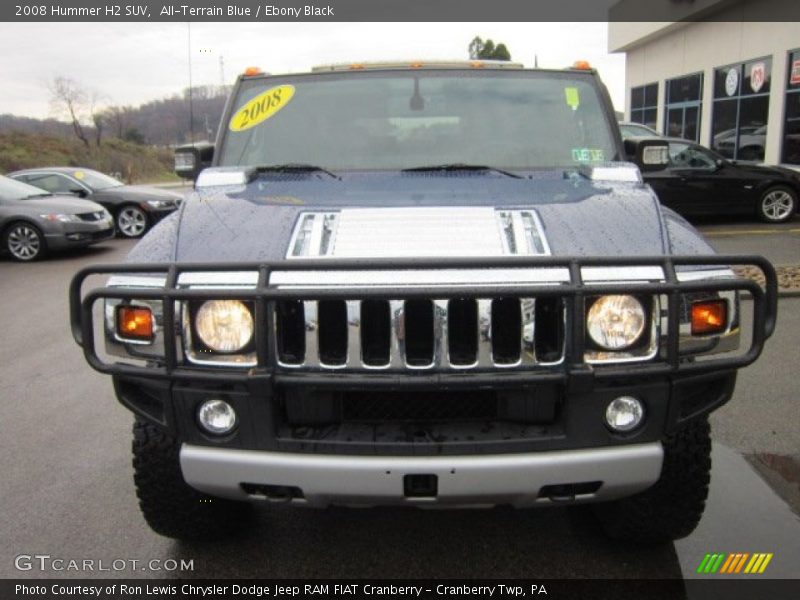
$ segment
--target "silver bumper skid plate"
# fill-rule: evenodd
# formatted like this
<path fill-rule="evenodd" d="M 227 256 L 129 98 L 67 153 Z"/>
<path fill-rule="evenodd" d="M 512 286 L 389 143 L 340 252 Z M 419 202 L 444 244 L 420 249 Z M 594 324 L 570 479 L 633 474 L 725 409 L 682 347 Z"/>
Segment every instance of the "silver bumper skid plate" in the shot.
<path fill-rule="evenodd" d="M 184 444 L 179 455 L 184 479 L 189 485 L 208 494 L 238 500 L 253 500 L 260 497 L 244 490 L 258 486 L 290 487 L 301 492 L 291 497 L 291 502 L 318 507 L 333 505 L 361 506 L 418 505 L 476 506 L 506 504 L 522 507 L 551 503 L 558 500 L 540 492 L 547 486 L 577 486 L 591 482 L 600 482 L 600 487 L 591 493 L 574 495 L 570 500 L 580 502 L 611 500 L 631 495 L 650 487 L 660 476 L 664 448 L 659 442 L 602 448 L 501 455 L 406 457 L 349 456 L 281 453 L 206 447 Z M 408 497 L 404 492 L 404 478 L 408 475 L 434 476 L 438 483 L 436 493 L 428 497 Z"/>

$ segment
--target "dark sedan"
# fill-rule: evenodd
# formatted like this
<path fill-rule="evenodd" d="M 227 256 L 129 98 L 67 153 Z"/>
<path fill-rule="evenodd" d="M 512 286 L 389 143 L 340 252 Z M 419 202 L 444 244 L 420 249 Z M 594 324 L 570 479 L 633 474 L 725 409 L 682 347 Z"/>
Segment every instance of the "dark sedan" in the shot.
<path fill-rule="evenodd" d="M 644 180 L 651 185 L 663 204 L 681 214 L 689 216 L 704 215 L 754 215 L 766 222 L 777 223 L 789 220 L 798 210 L 798 198 L 800 194 L 800 174 L 787 168 L 762 166 L 731 161 L 700 145 L 680 139 L 669 139 L 670 166 L 664 171 L 643 173 Z"/>
<path fill-rule="evenodd" d="M 49 251 L 89 245 L 114 237 L 112 216 L 101 206 L 94 202 L 69 196 L 54 196 L 40 189 L 0 175 L 0 234 L 4 249 L 16 260 L 31 261 L 39 258 Z"/>
<path fill-rule="evenodd" d="M 165 216 L 176 210 L 182 200 L 182 195 L 153 187 L 126 185 L 113 178 L 91 169 L 64 167 L 51 167 L 16 171 L 7 175 L 55 194 L 71 194 L 97 202 L 108 210 L 114 217 L 118 233 L 125 237 L 134 238 L 139 237 L 150 227 Z"/>

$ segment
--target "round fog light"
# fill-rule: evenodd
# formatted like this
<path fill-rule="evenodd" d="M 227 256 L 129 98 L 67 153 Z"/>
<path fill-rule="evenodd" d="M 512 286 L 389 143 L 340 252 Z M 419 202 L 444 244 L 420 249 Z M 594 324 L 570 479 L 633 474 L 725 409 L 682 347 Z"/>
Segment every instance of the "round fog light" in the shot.
<path fill-rule="evenodd" d="M 605 416 L 608 426 L 613 430 L 619 432 L 629 432 L 639 426 L 642 421 L 644 414 L 644 408 L 641 402 L 636 398 L 629 396 L 622 396 L 613 400 L 607 407 Z"/>
<path fill-rule="evenodd" d="M 221 400 L 214 399 L 203 402 L 198 411 L 198 420 L 201 426 L 208 432 L 217 435 L 222 435 L 228 433 L 233 430 L 237 422 L 236 413 L 230 404 Z"/>

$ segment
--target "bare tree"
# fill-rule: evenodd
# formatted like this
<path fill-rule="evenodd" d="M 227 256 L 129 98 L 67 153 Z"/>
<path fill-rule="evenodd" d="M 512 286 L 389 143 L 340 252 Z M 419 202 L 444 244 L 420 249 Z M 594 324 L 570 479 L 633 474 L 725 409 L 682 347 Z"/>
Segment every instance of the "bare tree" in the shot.
<path fill-rule="evenodd" d="M 91 132 L 87 132 L 86 126 L 94 126 L 94 137 L 96 145 L 100 146 L 105 123 L 103 107 L 106 101 L 106 96 L 98 91 L 89 89 L 72 79 L 65 77 L 56 77 L 49 86 L 51 109 L 55 115 L 68 118 L 71 123 L 73 131 L 78 139 L 88 148 L 90 144 L 89 136 Z"/>
<path fill-rule="evenodd" d="M 87 91 L 72 79 L 64 77 L 56 77 L 49 86 L 51 101 L 51 108 L 54 113 L 60 116 L 66 116 L 70 119 L 75 136 L 88 148 L 90 144 L 82 123 L 85 119 L 85 114 L 89 98 Z"/>

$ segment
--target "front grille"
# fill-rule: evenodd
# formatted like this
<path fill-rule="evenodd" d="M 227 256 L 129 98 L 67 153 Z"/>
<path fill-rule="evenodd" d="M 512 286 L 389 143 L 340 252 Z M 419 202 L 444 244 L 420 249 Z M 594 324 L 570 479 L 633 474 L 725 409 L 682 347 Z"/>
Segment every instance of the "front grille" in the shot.
<path fill-rule="evenodd" d="M 284 367 L 324 369 L 457 370 L 515 367 L 529 365 L 559 363 L 564 357 L 565 311 L 563 299 L 549 297 L 540 299 L 526 298 L 375 300 L 277 301 L 275 311 L 275 348 L 279 365 Z"/>

